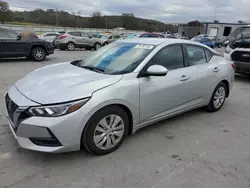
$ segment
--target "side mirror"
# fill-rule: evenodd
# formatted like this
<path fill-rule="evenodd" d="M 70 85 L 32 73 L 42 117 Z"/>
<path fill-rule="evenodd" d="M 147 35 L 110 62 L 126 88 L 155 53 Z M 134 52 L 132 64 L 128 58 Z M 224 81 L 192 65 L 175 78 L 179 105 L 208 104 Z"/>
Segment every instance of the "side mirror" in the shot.
<path fill-rule="evenodd" d="M 146 72 L 147 72 L 146 75 L 149 76 L 165 76 L 168 72 L 167 68 L 164 67 L 160 65 L 153 65 L 149 67 Z"/>
<path fill-rule="evenodd" d="M 21 40 L 22 35 L 19 33 L 17 35 L 17 40 Z"/>
<path fill-rule="evenodd" d="M 89 38 L 91 38 L 93 37 L 89 35 Z"/>
<path fill-rule="evenodd" d="M 225 41 L 224 44 L 226 47 L 229 43 L 229 41 Z"/>

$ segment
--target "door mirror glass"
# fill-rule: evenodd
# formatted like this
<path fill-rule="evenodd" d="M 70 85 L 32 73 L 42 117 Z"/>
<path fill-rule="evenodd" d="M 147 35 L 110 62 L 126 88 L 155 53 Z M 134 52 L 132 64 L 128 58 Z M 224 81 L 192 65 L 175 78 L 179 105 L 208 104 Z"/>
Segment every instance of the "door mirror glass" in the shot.
<path fill-rule="evenodd" d="M 17 36 L 17 40 L 21 40 L 21 35 L 22 37 L 21 33 L 18 33 Z"/>
<path fill-rule="evenodd" d="M 168 69 L 160 65 L 154 65 L 150 66 L 147 70 L 147 75 L 150 76 L 164 76 L 168 73 Z"/>

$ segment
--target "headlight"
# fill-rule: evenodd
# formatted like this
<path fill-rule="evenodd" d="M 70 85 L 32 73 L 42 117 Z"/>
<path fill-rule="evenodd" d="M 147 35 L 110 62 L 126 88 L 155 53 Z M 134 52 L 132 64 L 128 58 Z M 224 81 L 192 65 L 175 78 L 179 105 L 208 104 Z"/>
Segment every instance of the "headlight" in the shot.
<path fill-rule="evenodd" d="M 30 114 L 31 114 L 34 116 L 51 117 L 55 117 L 65 115 L 73 112 L 81 108 L 89 99 L 89 98 L 85 99 L 84 99 L 77 101 L 62 104 L 54 105 L 43 106 L 37 107 L 33 107 L 28 110 Z"/>

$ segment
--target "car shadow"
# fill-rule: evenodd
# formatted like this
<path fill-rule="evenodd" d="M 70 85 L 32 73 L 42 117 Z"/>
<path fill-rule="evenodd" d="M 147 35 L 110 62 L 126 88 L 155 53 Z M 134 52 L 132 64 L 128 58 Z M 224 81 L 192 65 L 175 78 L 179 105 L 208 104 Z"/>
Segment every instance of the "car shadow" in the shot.
<path fill-rule="evenodd" d="M 237 81 L 246 82 L 244 83 L 249 83 L 250 79 L 250 75 L 249 75 L 235 74 L 235 80 Z"/>
<path fill-rule="evenodd" d="M 33 61 L 32 59 L 24 58 L 2 58 L 4 59 L 0 59 L 0 64 L 5 63 L 21 63 L 25 62 L 30 63 L 44 63 L 50 61 L 49 57 L 48 59 L 47 57 L 44 61 L 40 62 Z"/>

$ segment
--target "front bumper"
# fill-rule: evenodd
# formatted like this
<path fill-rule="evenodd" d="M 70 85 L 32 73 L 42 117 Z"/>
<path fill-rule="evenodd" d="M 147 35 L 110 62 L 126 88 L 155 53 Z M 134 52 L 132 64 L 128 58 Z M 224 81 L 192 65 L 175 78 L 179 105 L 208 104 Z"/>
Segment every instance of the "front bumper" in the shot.
<path fill-rule="evenodd" d="M 44 152 L 58 153 L 79 150 L 81 145 L 81 135 L 83 128 L 83 123 L 84 113 L 81 111 L 77 111 L 67 115 L 58 117 L 37 117 L 31 116 L 24 119 L 17 123 L 16 118 L 12 118 L 15 116 L 10 115 L 10 111 L 6 109 L 6 116 L 8 120 L 11 131 L 21 147 L 32 150 Z M 8 93 L 9 97 L 13 102 L 17 104 L 18 108 L 25 112 L 30 106 L 39 106 L 40 104 L 31 101 L 22 95 L 15 86 L 10 89 Z"/>

